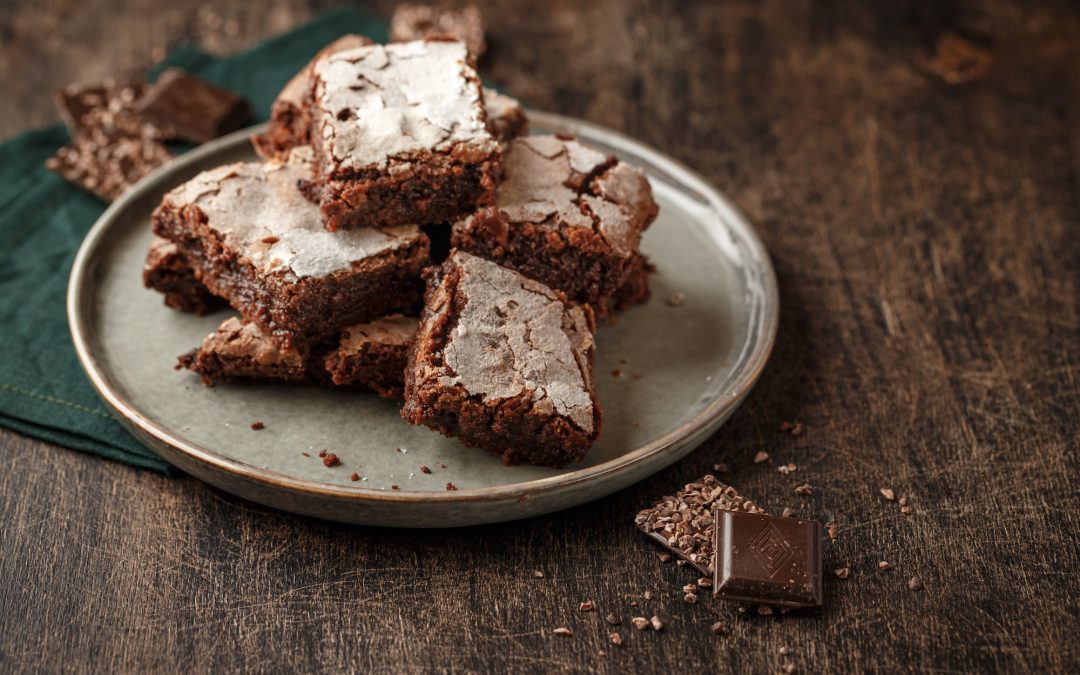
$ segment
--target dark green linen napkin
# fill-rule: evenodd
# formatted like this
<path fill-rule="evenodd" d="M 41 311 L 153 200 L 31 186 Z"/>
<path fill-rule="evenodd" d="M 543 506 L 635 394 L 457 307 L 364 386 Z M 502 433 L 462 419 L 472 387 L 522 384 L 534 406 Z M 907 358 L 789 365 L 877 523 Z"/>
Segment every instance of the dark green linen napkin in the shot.
<path fill-rule="evenodd" d="M 123 428 L 96 394 L 78 363 L 68 330 L 65 307 L 66 286 L 73 259 L 83 237 L 104 210 L 106 205 L 44 168 L 44 161 L 69 139 L 66 130 L 59 126 L 28 132 L 0 144 L 0 326 L 0 426 L 56 444 L 170 474 L 176 472 Z M 246 52 L 220 60 L 186 47 L 172 53 L 160 67 L 176 66 L 244 95 L 259 118 L 264 120 L 280 88 L 325 44 L 347 33 L 361 33 L 381 42 L 386 40 L 386 24 L 357 9 L 343 9 L 330 12 L 291 32 L 272 39 Z"/>

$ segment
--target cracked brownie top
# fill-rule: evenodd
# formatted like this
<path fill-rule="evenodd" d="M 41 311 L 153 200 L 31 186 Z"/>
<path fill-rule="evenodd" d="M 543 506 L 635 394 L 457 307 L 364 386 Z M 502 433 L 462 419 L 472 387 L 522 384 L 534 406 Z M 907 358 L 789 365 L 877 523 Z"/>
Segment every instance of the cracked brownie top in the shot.
<path fill-rule="evenodd" d="M 310 179 L 311 149 L 306 146 L 292 150 L 287 161 L 270 161 L 263 163 L 237 163 L 206 171 L 166 195 L 161 208 L 185 211 L 193 207 L 199 209 L 208 227 L 220 234 L 226 245 L 264 274 L 283 273 L 298 278 L 326 276 L 352 267 L 354 263 L 405 244 L 420 236 L 419 228 L 411 225 L 385 228 L 360 228 L 332 233 L 324 229 L 319 207 L 306 199 L 297 188 L 297 181 Z"/>
<path fill-rule="evenodd" d="M 417 154 L 448 151 L 458 144 L 468 144 L 487 154 L 496 150 L 498 145 L 487 130 L 479 80 L 473 68 L 468 65 L 465 44 L 454 41 L 416 41 L 398 44 L 362 46 L 328 55 L 315 64 L 314 133 L 320 135 L 323 149 L 333 166 L 325 167 L 324 177 L 342 171 L 357 171 L 372 168 L 385 169 L 392 160 L 406 160 Z"/>
<path fill-rule="evenodd" d="M 566 306 L 559 294 L 542 284 L 496 264 L 463 252 L 455 252 L 450 259 L 459 271 L 455 305 L 463 307 L 443 349 L 444 372 L 439 377 L 440 385 L 461 385 L 471 395 L 482 395 L 488 400 L 508 399 L 526 394 L 533 400 L 533 410 L 539 414 L 565 416 L 586 433 L 591 433 L 594 425 L 593 403 L 590 391 L 587 353 L 594 344 L 588 316 L 579 306 Z"/>
<path fill-rule="evenodd" d="M 656 213 L 647 178 L 639 171 L 580 143 L 576 139 L 553 136 L 528 136 L 512 141 L 504 158 L 504 179 L 496 192 L 496 205 L 511 221 L 537 223 L 557 229 L 579 227 L 595 230 L 621 256 L 636 252 L 641 232 Z"/>

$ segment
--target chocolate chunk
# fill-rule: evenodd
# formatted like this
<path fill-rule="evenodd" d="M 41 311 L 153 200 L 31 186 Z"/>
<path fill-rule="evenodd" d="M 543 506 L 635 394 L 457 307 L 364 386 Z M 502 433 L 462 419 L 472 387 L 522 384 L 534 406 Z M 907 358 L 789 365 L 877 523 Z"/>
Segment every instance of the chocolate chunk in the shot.
<path fill-rule="evenodd" d="M 721 598 L 770 606 L 791 608 L 822 605 L 821 564 L 821 526 L 818 522 L 793 518 L 780 518 L 759 514 L 732 512 L 718 508 L 714 510 L 715 528 L 715 558 L 714 594 Z"/>
<path fill-rule="evenodd" d="M 224 134 L 241 128 L 251 118 L 251 111 L 246 101 L 235 93 L 211 84 L 177 69 L 167 69 L 136 106 L 137 113 L 148 122 L 173 129 L 178 138 L 195 143 L 204 143 Z"/>
<path fill-rule="evenodd" d="M 713 509 L 763 513 L 758 507 L 743 497 L 733 488 L 719 481 L 713 475 L 707 475 L 701 479 L 688 484 L 673 497 L 664 497 L 649 508 L 641 511 L 635 518 L 635 523 L 640 530 L 694 566 L 705 575 L 713 575 Z"/>

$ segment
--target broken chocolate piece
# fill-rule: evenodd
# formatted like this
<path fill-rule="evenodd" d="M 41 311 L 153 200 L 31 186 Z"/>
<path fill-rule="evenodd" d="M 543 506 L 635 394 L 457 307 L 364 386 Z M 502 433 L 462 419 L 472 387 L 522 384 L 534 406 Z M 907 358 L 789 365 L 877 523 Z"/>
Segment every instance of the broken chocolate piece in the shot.
<path fill-rule="evenodd" d="M 162 73 L 155 83 L 136 106 L 137 113 L 148 122 L 173 129 L 178 138 L 195 143 L 205 143 L 224 134 L 241 128 L 251 118 L 251 111 L 246 101 L 235 93 L 195 77 L 179 69 L 171 68 Z"/>
<path fill-rule="evenodd" d="M 716 508 L 713 512 L 716 521 L 714 542 L 715 558 L 714 595 L 720 598 L 769 606 L 792 608 L 822 605 L 821 561 L 821 525 L 815 521 L 792 518 L 779 518 L 761 514 L 734 512 Z"/>
<path fill-rule="evenodd" d="M 111 202 L 118 198 L 137 181 L 173 157 L 160 143 L 142 137 L 114 136 L 98 131 L 77 136 L 72 142 L 60 148 L 57 153 L 46 161 L 46 167 L 55 172 L 70 182 L 88 191 L 107 202 Z"/>
<path fill-rule="evenodd" d="M 743 497 L 733 488 L 719 481 L 713 475 L 707 475 L 698 481 L 689 483 L 673 497 L 666 496 L 650 507 L 639 512 L 634 521 L 640 530 L 691 564 L 704 574 L 713 575 L 714 509 L 752 513 L 764 513 L 761 509 Z"/>

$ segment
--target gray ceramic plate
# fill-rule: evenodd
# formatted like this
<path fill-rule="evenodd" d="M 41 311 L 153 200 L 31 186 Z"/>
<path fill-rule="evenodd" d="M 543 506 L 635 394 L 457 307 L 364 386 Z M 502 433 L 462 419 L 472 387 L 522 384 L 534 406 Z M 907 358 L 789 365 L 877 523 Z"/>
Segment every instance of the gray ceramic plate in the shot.
<path fill-rule="evenodd" d="M 653 300 L 622 315 L 617 325 L 599 330 L 596 370 L 604 422 L 603 435 L 584 463 L 560 470 L 503 464 L 492 454 L 465 447 L 424 428 L 409 427 L 398 416 L 398 405 L 368 394 L 306 387 L 266 386 L 202 386 L 195 374 L 173 370 L 177 355 L 197 346 L 229 313 L 198 317 L 166 309 L 159 295 L 142 287 L 141 268 L 151 236 L 149 218 L 163 193 L 202 170 L 228 162 L 255 159 L 246 137 L 259 128 L 235 134 L 198 148 L 146 178 L 106 212 L 83 241 L 70 278 L 68 308 L 71 331 L 82 364 L 100 394 L 138 438 L 182 470 L 224 490 L 281 509 L 334 520 L 385 526 L 442 527 L 505 521 L 551 512 L 602 497 L 644 478 L 682 458 L 718 428 L 734 412 L 762 371 L 775 337 L 779 309 L 775 277 L 765 249 L 746 220 L 702 178 L 661 153 L 607 129 L 551 114 L 532 112 L 532 133 L 568 132 L 647 171 L 661 212 L 645 236 L 643 248 L 660 269 L 652 280 Z M 315 455 L 324 447 L 338 454 L 343 465 L 327 469 Z M 676 291 L 686 297 L 681 307 L 665 303 Z M 254 420 L 265 421 L 266 430 L 251 431 Z M 365 479 L 349 481 L 354 470 Z M 446 491 L 448 481 L 460 489 Z"/>

